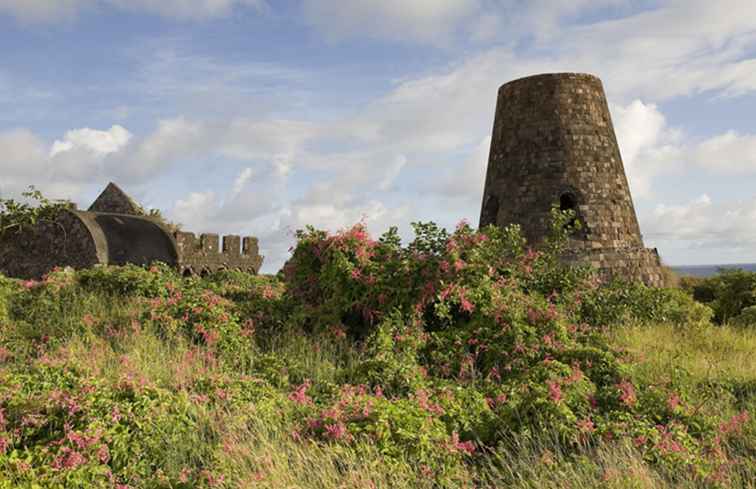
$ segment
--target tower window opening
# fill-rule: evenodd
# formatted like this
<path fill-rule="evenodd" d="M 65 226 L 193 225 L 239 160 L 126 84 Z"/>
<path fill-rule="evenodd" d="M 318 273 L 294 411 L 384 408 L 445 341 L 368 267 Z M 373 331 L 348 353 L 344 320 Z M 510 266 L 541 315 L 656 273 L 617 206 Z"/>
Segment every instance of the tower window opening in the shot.
<path fill-rule="evenodd" d="M 573 230 L 576 228 L 577 220 L 577 200 L 574 194 L 570 192 L 565 192 L 560 195 L 560 201 L 559 203 L 561 211 L 566 211 L 571 210 L 574 214 L 570 221 L 564 225 L 565 229 L 569 229 Z"/>

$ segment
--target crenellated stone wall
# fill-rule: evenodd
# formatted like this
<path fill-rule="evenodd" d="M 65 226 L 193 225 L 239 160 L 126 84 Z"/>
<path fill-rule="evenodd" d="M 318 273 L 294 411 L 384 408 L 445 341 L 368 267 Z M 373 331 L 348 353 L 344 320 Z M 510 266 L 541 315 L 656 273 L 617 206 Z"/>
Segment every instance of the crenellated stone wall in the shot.
<path fill-rule="evenodd" d="M 257 273 L 262 264 L 263 259 L 259 254 L 258 240 L 253 237 L 242 237 L 235 235 L 222 236 L 222 248 L 218 248 L 221 240 L 217 234 L 201 234 L 199 240 L 193 232 L 177 232 L 174 236 L 178 253 L 178 269 L 183 274 L 198 274 L 202 275 L 222 269 L 243 271 L 251 273 Z"/>

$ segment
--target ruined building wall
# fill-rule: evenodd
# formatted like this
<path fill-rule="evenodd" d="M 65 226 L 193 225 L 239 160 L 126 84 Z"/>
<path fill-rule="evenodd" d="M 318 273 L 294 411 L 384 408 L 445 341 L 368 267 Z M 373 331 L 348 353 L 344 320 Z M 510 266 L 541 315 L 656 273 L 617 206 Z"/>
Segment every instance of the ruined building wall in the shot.
<path fill-rule="evenodd" d="M 178 269 L 183 274 L 204 274 L 220 270 L 237 270 L 257 274 L 262 264 L 263 259 L 259 254 L 258 242 L 256 238 L 231 235 L 222 237 L 222 248 L 219 248 L 220 240 L 218 234 L 201 234 L 198 240 L 194 233 L 186 232 L 176 232 L 175 238 L 178 255 Z"/>
<path fill-rule="evenodd" d="M 177 264 L 177 252 L 171 233 L 156 220 L 141 216 L 109 213 L 76 211 L 75 213 L 89 228 L 100 254 L 99 263 L 114 265 L 134 264 L 142 266 L 158 261 L 173 266 Z"/>
<path fill-rule="evenodd" d="M 584 227 L 571 238 L 567 260 L 593 263 L 606 275 L 642 280 L 651 285 L 661 285 L 662 278 L 658 253 L 644 248 L 634 208 L 601 81 L 590 74 L 559 73 L 532 76 L 513 81 L 502 86 L 499 90 L 480 220 L 481 227 L 490 224 L 504 226 L 514 222 L 520 224 L 526 238 L 532 243 L 540 242 L 549 232 L 550 207 L 557 203 L 561 208 L 575 210 Z"/>
<path fill-rule="evenodd" d="M 28 279 L 40 278 L 56 266 L 63 267 L 69 266 L 77 269 L 90 267 L 100 262 L 101 255 L 98 251 L 95 241 L 89 228 L 74 212 L 64 211 L 53 221 L 43 221 L 20 232 L 11 231 L 4 234 L 0 240 L 0 272 L 7 276 Z"/>
<path fill-rule="evenodd" d="M 17 233 L 10 232 L 0 237 L 0 274 L 21 278 L 39 278 L 56 266 L 79 269 L 98 265 L 148 265 L 154 262 L 161 262 L 176 268 L 183 274 L 204 274 L 224 269 L 258 273 L 264 259 L 259 254 L 257 239 L 252 237 L 224 236 L 222 249 L 219 249 L 219 237 L 215 234 L 202 234 L 198 240 L 193 233 L 182 232 L 172 233 L 161 220 L 145 216 L 141 207 L 114 183 L 110 182 L 86 212 L 77 210 L 75 206 L 62 212 L 54 222 L 40 222 Z"/>

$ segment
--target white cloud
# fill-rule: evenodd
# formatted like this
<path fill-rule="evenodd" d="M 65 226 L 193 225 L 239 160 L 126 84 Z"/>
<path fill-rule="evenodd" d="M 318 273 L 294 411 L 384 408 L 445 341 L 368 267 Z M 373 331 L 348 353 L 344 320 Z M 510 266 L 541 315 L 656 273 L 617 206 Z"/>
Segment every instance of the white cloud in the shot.
<path fill-rule="evenodd" d="M 660 246 L 681 245 L 690 248 L 699 248 L 716 250 L 722 255 L 726 255 L 742 253 L 751 254 L 756 242 L 756 197 L 741 201 L 716 201 L 704 194 L 689 202 L 676 205 L 658 204 L 650 214 L 640 216 L 642 226 L 647 242 Z"/>
<path fill-rule="evenodd" d="M 250 7 L 259 11 L 265 10 L 268 6 L 264 0 L 107 0 L 107 2 L 122 9 L 155 14 L 165 17 L 183 20 L 198 20 L 229 15 L 235 7 L 242 6 Z"/>
<path fill-rule="evenodd" d="M 85 128 L 68 131 L 63 140 L 55 140 L 50 151 L 50 157 L 54 157 L 61 153 L 78 149 L 88 150 L 96 155 L 102 156 L 120 151 L 128 144 L 132 137 L 131 133 L 123 127 L 119 125 L 114 125 L 108 131 L 103 131 Z"/>
<path fill-rule="evenodd" d="M 478 11 L 480 4 L 479 0 L 350 0 L 346 2 L 339 0 L 304 0 L 303 7 L 305 18 L 320 31 L 329 37 L 336 39 L 354 36 L 369 36 L 401 40 L 406 39 L 417 40 L 434 44 L 443 43 L 462 21 L 469 18 Z"/>
<path fill-rule="evenodd" d="M 6 13 L 12 15 L 23 22 L 54 22 L 73 19 L 82 8 L 93 5 L 96 0 L 0 0 L 0 13 Z"/>
<path fill-rule="evenodd" d="M 695 148 L 694 159 L 697 164 L 715 173 L 735 175 L 740 174 L 756 173 L 756 134 L 741 134 L 736 131 L 729 131 L 723 134 L 712 137 L 703 141 Z"/>
<path fill-rule="evenodd" d="M 681 166 L 683 150 L 681 146 L 683 136 L 680 131 L 669 127 L 664 116 L 654 104 L 645 104 L 638 99 L 626 106 L 613 105 L 611 110 L 619 147 L 632 193 L 635 197 L 647 198 L 651 196 L 651 188 L 654 178 L 662 173 L 679 170 Z"/>
<path fill-rule="evenodd" d="M 0 13 L 4 12 L 13 16 L 23 22 L 39 22 L 50 23 L 74 19 L 80 12 L 101 6 L 111 6 L 119 9 L 158 15 L 168 18 L 180 20 L 200 20 L 229 15 L 236 7 L 247 7 L 259 11 L 265 11 L 268 7 L 265 0 L 0 0 Z"/>
<path fill-rule="evenodd" d="M 186 198 L 177 200 L 173 208 L 170 216 L 174 221 L 179 223 L 186 229 L 191 231 L 197 229 L 201 230 L 206 228 L 213 216 L 217 214 L 219 207 L 215 193 L 211 191 L 203 192 L 191 192 Z"/>
<path fill-rule="evenodd" d="M 461 198 L 479 207 L 482 197 L 492 137 L 488 135 L 475 146 L 461 165 L 456 165 L 449 169 L 444 178 L 439 180 L 434 187 L 436 192 L 440 193 L 445 198 Z"/>

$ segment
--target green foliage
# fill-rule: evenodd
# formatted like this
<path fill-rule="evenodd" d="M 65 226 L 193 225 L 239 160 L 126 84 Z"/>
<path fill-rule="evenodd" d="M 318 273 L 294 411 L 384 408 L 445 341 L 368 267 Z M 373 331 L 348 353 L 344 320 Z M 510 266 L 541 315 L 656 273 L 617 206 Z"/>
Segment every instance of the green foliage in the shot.
<path fill-rule="evenodd" d="M 538 249 L 528 248 L 517 227 L 475 230 L 463 222 L 450 233 L 431 223 L 415 224 L 415 238 L 403 246 L 395 228 L 373 241 L 361 224 L 334 235 L 311 228 L 300 232 L 291 259 L 278 276 L 255 276 L 228 270 L 202 278 L 180 278 L 169 267 L 100 267 L 86 271 L 57 270 L 40 281 L 0 281 L 0 309 L 8 312 L 0 327 L 0 486 L 83 487 L 364 487 L 472 487 L 522 487 L 555 470 L 548 457 L 575 471 L 588 486 L 600 484 L 605 474 L 592 456 L 619 453 L 646 474 L 654 481 L 725 487 L 756 473 L 751 464 L 755 426 L 749 415 L 756 401 L 747 348 L 726 354 L 741 369 L 724 376 L 711 366 L 694 364 L 684 350 L 669 354 L 670 361 L 644 363 L 642 353 L 669 346 L 722 354 L 725 329 L 710 326 L 711 308 L 695 302 L 687 292 L 622 283 L 601 284 L 590 269 L 569 266 L 559 258 L 573 228 L 571 214 L 554 212 L 553 236 Z M 663 322 L 677 336 L 636 345 Z M 528 447 L 517 455 L 512 441 Z"/>
<path fill-rule="evenodd" d="M 686 291 L 679 289 L 659 289 L 646 287 L 641 284 L 615 280 L 579 296 L 580 304 L 580 314 L 583 320 L 594 326 L 609 325 L 618 325 L 628 321 L 651 322 L 668 322 L 686 326 L 708 324 L 714 314 L 711 308 L 697 301 Z"/>
<path fill-rule="evenodd" d="M 79 271 L 77 275 L 78 282 L 84 290 L 124 296 L 157 297 L 166 296 L 169 283 L 175 283 L 179 281 L 179 277 L 171 267 L 161 263 L 156 263 L 147 268 L 131 264 L 120 266 L 97 266 Z"/>
<path fill-rule="evenodd" d="M 756 272 L 751 272 L 740 269 L 722 269 L 717 275 L 708 278 L 695 281 L 689 281 L 685 284 L 692 292 L 693 296 L 696 300 L 707 304 L 714 310 L 714 319 L 717 323 L 722 324 L 734 319 L 747 309 L 756 305 Z M 748 324 L 751 313 L 747 313 L 744 317 L 737 320 L 740 324 Z"/>
<path fill-rule="evenodd" d="M 0 236 L 12 232 L 18 232 L 41 221 L 54 221 L 58 214 L 69 206 L 69 202 L 65 201 L 54 201 L 44 197 L 40 191 L 30 185 L 28 190 L 21 195 L 29 202 L 19 202 L 13 199 L 0 199 Z"/>

